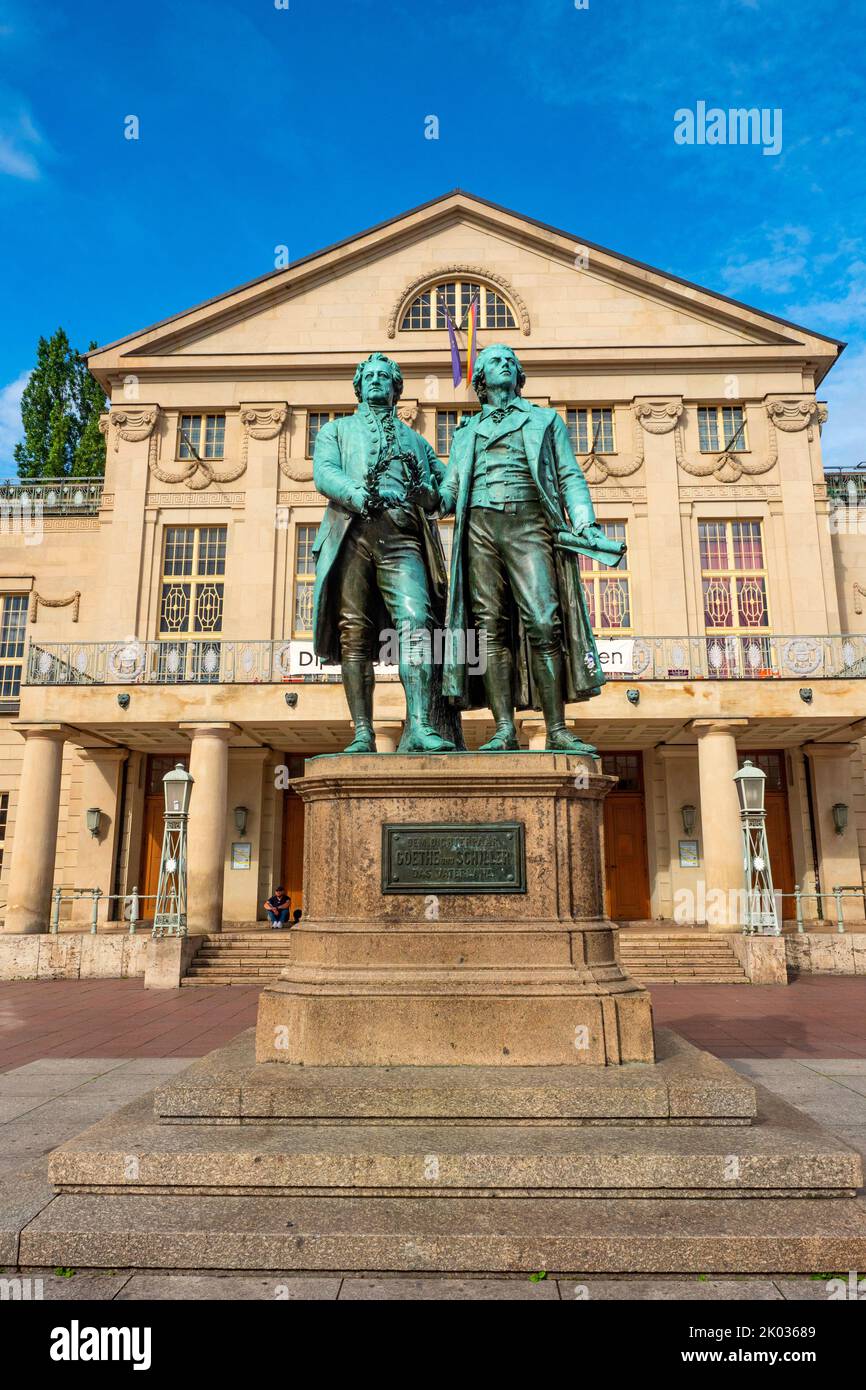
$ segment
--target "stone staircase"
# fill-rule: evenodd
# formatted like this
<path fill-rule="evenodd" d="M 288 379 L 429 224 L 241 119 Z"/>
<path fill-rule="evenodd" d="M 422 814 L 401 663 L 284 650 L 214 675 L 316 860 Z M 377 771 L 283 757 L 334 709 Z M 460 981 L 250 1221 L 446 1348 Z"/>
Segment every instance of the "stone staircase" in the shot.
<path fill-rule="evenodd" d="M 644 984 L 748 983 L 748 977 L 736 957 L 728 934 L 701 932 L 694 930 L 658 933 L 638 932 L 630 934 L 627 927 L 620 931 L 619 940 L 620 958 L 623 966 L 634 979 Z"/>
<path fill-rule="evenodd" d="M 194 957 L 185 977 L 181 981 L 181 987 L 225 985 L 262 986 L 275 982 L 292 957 L 293 943 L 293 929 L 271 930 L 256 923 L 233 923 L 230 929 L 208 935 Z"/>

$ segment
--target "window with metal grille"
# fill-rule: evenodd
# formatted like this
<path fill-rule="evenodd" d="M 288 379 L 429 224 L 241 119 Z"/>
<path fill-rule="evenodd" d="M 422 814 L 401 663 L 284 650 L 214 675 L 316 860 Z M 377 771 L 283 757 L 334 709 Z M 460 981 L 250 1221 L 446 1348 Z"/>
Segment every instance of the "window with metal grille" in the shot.
<path fill-rule="evenodd" d="M 306 456 L 312 459 L 316 441 L 320 429 L 332 420 L 350 415 L 354 412 L 348 409 L 335 410 L 309 411 L 307 415 Z"/>
<path fill-rule="evenodd" d="M 742 406 L 713 406 L 698 408 L 698 421 L 700 448 L 701 452 L 719 452 L 731 449 L 738 451 L 748 450 L 744 412 Z"/>
<path fill-rule="evenodd" d="M 741 768 L 747 759 L 755 766 L 759 768 L 765 773 L 766 778 L 765 791 L 784 791 L 786 787 L 785 760 L 785 752 L 772 750 L 753 752 L 743 751 L 738 752 L 738 763 Z"/>
<path fill-rule="evenodd" d="M 5 844 L 7 829 L 8 814 L 9 792 L 0 792 L 0 873 L 2 870 L 5 848 Z"/>
<path fill-rule="evenodd" d="M 627 568 L 628 553 L 626 553 L 615 567 L 602 566 L 588 556 L 578 555 L 579 564 L 590 624 L 597 635 L 622 635 L 632 631 L 633 622 L 630 598 L 630 575 Z M 598 523 L 607 536 L 616 540 L 627 541 L 627 524 L 620 521 L 607 521 Z"/>
<path fill-rule="evenodd" d="M 450 316 L 458 328 L 465 327 L 468 311 L 474 299 L 478 299 L 478 327 L 511 329 L 517 327 L 515 313 L 503 295 L 479 282 L 470 280 L 457 280 L 439 283 L 426 289 L 417 295 L 406 309 L 400 326 L 402 330 L 445 329 Z"/>
<path fill-rule="evenodd" d="M 616 753 L 602 753 L 602 770 L 604 774 L 618 777 L 619 781 L 613 792 L 643 792 L 642 754 L 638 752 L 618 752 Z"/>
<path fill-rule="evenodd" d="M 766 572 L 760 521 L 699 521 L 701 576 L 709 674 L 721 678 L 739 676 L 757 678 L 773 674 L 773 655 L 768 633 L 770 628 Z"/>
<path fill-rule="evenodd" d="M 177 448 L 177 459 L 188 460 L 196 457 L 207 459 L 222 459 L 224 455 L 226 416 L 222 414 L 181 414 L 179 422 Z"/>
<path fill-rule="evenodd" d="M 449 455 L 455 430 L 461 420 L 479 412 L 477 410 L 450 409 L 436 411 L 436 454 L 444 458 Z"/>
<path fill-rule="evenodd" d="M 301 524 L 296 527 L 295 536 L 294 596 L 292 629 L 294 638 L 308 638 L 312 636 L 313 622 L 313 590 L 315 578 L 315 562 L 313 554 L 313 546 L 318 529 L 318 524 Z"/>
<path fill-rule="evenodd" d="M 586 454 L 590 452 L 605 453 L 615 453 L 615 444 L 613 410 L 611 407 L 594 407 L 590 408 L 566 408 L 566 422 L 570 441 L 575 454 Z"/>
<path fill-rule="evenodd" d="M 699 521 L 699 536 L 705 625 L 707 629 L 724 629 L 735 632 L 769 628 L 766 574 L 760 521 Z"/>
<path fill-rule="evenodd" d="M 23 662 L 28 600 L 27 595 L 0 595 L 0 663 L 0 699 L 15 699 L 19 697 Z"/>
<path fill-rule="evenodd" d="M 174 681 L 217 682 L 219 678 L 220 646 L 218 641 L 191 641 L 197 634 L 218 634 L 222 631 L 227 534 L 227 527 L 170 527 L 165 527 L 159 623 L 160 648 L 158 674 L 159 679 Z"/>

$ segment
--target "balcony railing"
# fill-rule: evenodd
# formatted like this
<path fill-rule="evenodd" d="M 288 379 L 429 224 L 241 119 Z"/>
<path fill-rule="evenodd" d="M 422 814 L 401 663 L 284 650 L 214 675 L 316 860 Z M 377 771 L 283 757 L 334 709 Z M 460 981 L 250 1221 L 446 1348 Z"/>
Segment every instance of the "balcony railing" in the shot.
<path fill-rule="evenodd" d="M 34 509 L 37 505 L 41 506 L 43 515 L 93 515 L 99 512 L 105 480 L 101 477 L 80 477 L 82 478 L 10 479 L 0 480 L 0 508 L 12 506 Z"/>
<path fill-rule="evenodd" d="M 866 504 L 866 468 L 849 470 L 827 470 L 824 475 L 828 498 L 847 505 L 857 505 Z"/>
<path fill-rule="evenodd" d="M 332 675 L 291 675 L 289 640 L 260 641 L 196 639 L 173 641 L 30 644 L 26 666 L 26 685 L 48 686 L 299 683 L 325 683 L 339 678 Z M 733 636 L 721 633 L 698 637 L 627 637 L 599 642 L 608 679 L 634 681 L 756 680 L 781 679 L 802 680 L 866 678 L 866 635 L 792 636 Z"/>

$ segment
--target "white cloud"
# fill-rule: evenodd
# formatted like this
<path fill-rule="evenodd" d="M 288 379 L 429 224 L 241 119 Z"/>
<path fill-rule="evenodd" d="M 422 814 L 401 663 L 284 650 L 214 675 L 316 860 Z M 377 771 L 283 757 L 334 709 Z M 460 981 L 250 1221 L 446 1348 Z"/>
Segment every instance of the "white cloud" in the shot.
<path fill-rule="evenodd" d="M 828 400 L 829 417 L 822 433 L 822 454 L 825 465 L 831 466 L 852 467 L 866 458 L 866 424 L 864 420 L 864 402 L 866 398 L 866 346 L 846 352 L 826 379 L 826 384 L 819 389 L 819 396 Z"/>
<path fill-rule="evenodd" d="M 22 394 L 30 375 L 29 371 L 25 371 L 17 379 L 0 389 L 0 471 L 10 472 L 14 470 L 13 449 L 15 444 L 21 437 L 20 403 Z"/>
<path fill-rule="evenodd" d="M 15 178 L 31 181 L 38 181 L 42 174 L 38 157 L 44 143 L 29 114 L 24 108 L 20 108 L 13 114 L 0 114 L 0 172 Z"/>

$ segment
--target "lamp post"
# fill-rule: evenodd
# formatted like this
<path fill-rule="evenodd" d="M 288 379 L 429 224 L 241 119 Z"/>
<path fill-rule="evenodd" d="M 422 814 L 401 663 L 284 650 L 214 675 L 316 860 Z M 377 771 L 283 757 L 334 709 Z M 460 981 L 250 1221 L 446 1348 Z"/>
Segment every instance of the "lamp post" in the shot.
<path fill-rule="evenodd" d="M 734 776 L 739 800 L 744 853 L 745 905 L 745 932 L 779 936 L 781 930 L 773 886 L 766 833 L 765 790 L 766 774 L 746 759 L 744 764 Z"/>
<path fill-rule="evenodd" d="M 153 937 L 158 938 L 167 935 L 185 936 L 187 932 L 187 873 L 186 854 L 187 824 L 191 792 L 194 780 L 179 762 L 163 779 L 165 801 L 164 830 L 157 897 L 154 916 Z"/>

